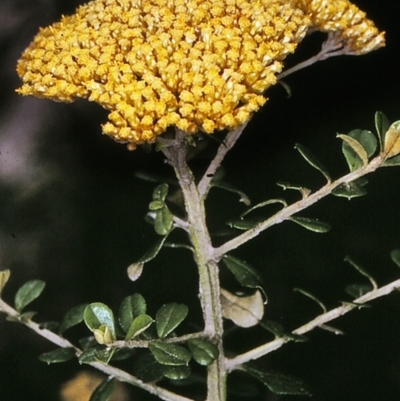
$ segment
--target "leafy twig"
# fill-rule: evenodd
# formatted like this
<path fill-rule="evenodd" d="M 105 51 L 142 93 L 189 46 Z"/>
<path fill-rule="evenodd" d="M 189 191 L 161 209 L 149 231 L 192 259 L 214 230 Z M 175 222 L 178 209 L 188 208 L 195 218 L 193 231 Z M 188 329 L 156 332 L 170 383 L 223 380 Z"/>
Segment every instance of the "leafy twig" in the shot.
<path fill-rule="evenodd" d="M 116 367 L 98 362 L 89 363 L 89 365 L 101 371 L 109 376 L 114 377 L 121 382 L 125 382 L 140 388 L 148 392 L 157 396 L 161 399 L 167 401 L 192 401 L 192 399 L 178 395 L 154 384 L 150 383 L 145 383 L 138 378 Z M 29 319 L 30 320 L 21 320 L 20 322 L 32 330 L 40 336 L 46 339 L 56 345 L 62 348 L 75 348 L 77 358 L 83 352 L 66 339 L 51 331 L 43 328 L 38 324 Z M 17 319 L 20 314 L 13 308 L 0 298 L 0 312 L 4 312 L 9 317 Z"/>
<path fill-rule="evenodd" d="M 293 331 L 292 333 L 298 335 L 302 335 L 318 327 L 324 326 L 326 323 L 338 318 L 355 309 L 362 305 L 367 303 L 373 300 L 389 294 L 396 290 L 400 289 L 400 278 L 380 288 L 371 291 L 356 299 L 351 303 L 347 303 L 334 309 L 320 315 L 314 319 Z M 226 360 L 226 366 L 229 372 L 236 369 L 241 365 L 252 360 L 254 360 L 266 355 L 269 353 L 278 349 L 286 343 L 290 341 L 290 339 L 286 337 L 282 337 L 253 349 L 234 358 Z"/>
<path fill-rule="evenodd" d="M 327 184 L 317 191 L 312 194 L 289 206 L 282 209 L 266 220 L 260 223 L 255 227 L 246 231 L 242 234 L 225 243 L 214 250 L 214 257 L 216 261 L 220 260 L 223 256 L 232 250 L 237 248 L 255 237 L 268 228 L 289 219 L 293 215 L 309 207 L 323 198 L 331 194 L 333 190 L 342 184 L 353 182 L 359 178 L 374 171 L 381 166 L 384 160 L 381 156 L 377 156 L 368 164 L 355 171 L 348 174 L 334 181 Z"/>

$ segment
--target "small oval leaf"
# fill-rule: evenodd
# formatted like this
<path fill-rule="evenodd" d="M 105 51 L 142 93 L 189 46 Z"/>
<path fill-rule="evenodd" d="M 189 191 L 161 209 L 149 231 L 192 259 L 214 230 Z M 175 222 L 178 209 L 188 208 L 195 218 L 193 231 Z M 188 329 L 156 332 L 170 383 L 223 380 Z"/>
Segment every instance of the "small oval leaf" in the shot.
<path fill-rule="evenodd" d="M 342 183 L 331 192 L 334 196 L 340 197 L 344 197 L 350 200 L 350 199 L 363 196 L 367 194 L 367 190 L 362 186 L 353 181 L 353 182 L 346 183 Z"/>
<path fill-rule="evenodd" d="M 165 202 L 161 201 L 152 201 L 149 205 L 149 210 L 154 211 L 158 210 L 164 207 L 165 206 Z"/>
<path fill-rule="evenodd" d="M 236 194 L 240 196 L 239 202 L 241 202 L 248 206 L 251 204 L 250 198 L 243 192 L 229 184 L 223 183 L 220 181 L 215 181 L 213 180 L 211 185 L 214 187 L 222 189 Z"/>
<path fill-rule="evenodd" d="M 126 334 L 133 321 L 137 316 L 145 314 L 147 309 L 146 302 L 142 295 L 138 294 L 134 294 L 126 297 L 122 302 L 119 311 L 118 319 L 121 327 Z"/>
<path fill-rule="evenodd" d="M 15 296 L 15 308 L 18 312 L 22 312 L 23 309 L 34 300 L 40 296 L 45 287 L 45 282 L 41 280 L 31 280 L 26 283 L 22 286 L 20 288 L 17 292 Z"/>
<path fill-rule="evenodd" d="M 390 158 L 396 156 L 400 154 L 400 121 L 399 121 L 392 123 L 385 135 L 384 146 L 384 150 L 383 152 L 385 156 L 385 158 L 389 159 Z"/>
<path fill-rule="evenodd" d="M 328 232 L 331 228 L 331 227 L 328 223 L 319 221 L 318 219 L 307 218 L 303 217 L 290 217 L 288 220 L 292 221 L 306 229 L 315 232 L 320 233 L 324 233 Z"/>
<path fill-rule="evenodd" d="M 191 372 L 189 367 L 187 366 L 171 366 L 163 365 L 162 364 L 161 369 L 163 376 L 171 380 L 181 380 L 186 379 L 190 376 Z"/>
<path fill-rule="evenodd" d="M 215 345 L 208 341 L 200 339 L 192 339 L 188 341 L 188 345 L 191 352 L 194 360 L 201 365 L 206 366 L 211 364 L 218 358 L 219 354 L 218 348 Z"/>
<path fill-rule="evenodd" d="M 391 251 L 390 256 L 393 262 L 399 267 L 400 267 L 400 249 L 396 249 Z"/>
<path fill-rule="evenodd" d="M 109 347 L 101 347 L 97 346 L 96 348 L 91 348 L 82 352 L 78 358 L 79 363 L 81 364 L 86 363 L 86 364 L 90 364 L 94 362 L 100 362 L 106 364 L 108 364 L 112 357 L 115 351 L 115 348 Z"/>
<path fill-rule="evenodd" d="M 231 220 L 230 220 L 226 223 L 229 227 L 241 230 L 247 230 L 255 228 L 259 222 L 260 221 L 250 220 L 237 219 L 233 219 Z"/>
<path fill-rule="evenodd" d="M 157 362 L 163 365 L 176 366 L 188 365 L 191 358 L 191 353 L 185 348 L 179 345 L 169 343 L 165 343 L 156 341 L 149 344 L 149 348 Z"/>
<path fill-rule="evenodd" d="M 246 262 L 232 256 L 225 254 L 222 260 L 235 277 L 238 282 L 243 286 L 249 288 L 256 288 L 261 289 L 265 297 L 266 295 L 262 287 L 263 281 L 261 275 L 250 265 Z"/>
<path fill-rule="evenodd" d="M 9 269 L 1 271 L 0 272 L 0 297 L 2 291 L 9 279 L 11 273 Z"/>
<path fill-rule="evenodd" d="M 349 168 L 351 172 L 357 170 L 368 163 L 368 156 L 366 151 L 360 143 L 355 139 L 348 135 L 340 135 L 340 134 L 336 136 L 343 140 L 342 151 L 348 164 Z"/>
<path fill-rule="evenodd" d="M 125 341 L 128 341 L 137 336 L 148 328 L 154 321 L 149 315 L 144 314 L 138 316 L 134 319 L 127 332 L 125 339 Z"/>
<path fill-rule="evenodd" d="M 157 211 L 154 223 L 155 230 L 157 234 L 164 236 L 168 234 L 172 228 L 173 224 L 173 216 L 167 207 L 166 206 L 161 209 Z"/>
<path fill-rule="evenodd" d="M 161 365 L 155 360 L 154 356 L 150 353 L 145 353 L 143 354 L 139 354 L 134 358 L 133 363 L 133 374 L 140 379 L 145 382 L 156 382 L 160 380 L 163 376 L 162 369 L 163 365 Z"/>
<path fill-rule="evenodd" d="M 321 172 L 328 182 L 332 182 L 330 176 L 328 172 L 321 162 L 303 145 L 297 143 L 294 148 L 297 149 L 301 155 L 309 164 L 320 172 Z"/>
<path fill-rule="evenodd" d="M 72 327 L 81 323 L 84 319 L 84 311 L 88 304 L 83 304 L 72 308 L 66 313 L 61 322 L 59 329 L 59 333 L 62 334 L 68 329 Z"/>
<path fill-rule="evenodd" d="M 262 318 L 264 313 L 264 305 L 263 298 L 260 291 L 258 289 L 252 296 L 236 296 L 221 288 L 221 298 L 222 314 L 224 318 L 231 320 L 238 326 L 245 328 L 257 325 Z"/>
<path fill-rule="evenodd" d="M 127 272 L 128 278 L 132 281 L 136 281 L 141 275 L 143 271 L 144 263 L 139 263 L 132 263 L 129 267 L 128 265 Z"/>
<path fill-rule="evenodd" d="M 48 352 L 44 353 L 39 356 L 39 360 L 48 364 L 65 362 L 72 359 L 76 356 L 76 352 L 74 348 L 70 347 L 66 348 L 61 348 Z"/>
<path fill-rule="evenodd" d="M 168 194 L 168 190 L 169 188 L 168 184 L 164 183 L 159 185 L 154 189 L 153 194 L 153 201 L 159 201 L 164 202 Z"/>
<path fill-rule="evenodd" d="M 164 338 L 174 330 L 186 317 L 188 313 L 188 308 L 185 304 L 171 303 L 162 306 L 156 313 L 156 325 L 157 333 L 160 338 Z"/>
<path fill-rule="evenodd" d="M 89 401 L 109 401 L 113 395 L 115 379 L 114 378 L 103 381 L 103 382 L 95 389 L 90 398 Z"/>
<path fill-rule="evenodd" d="M 350 284 L 352 285 L 348 285 L 345 289 L 346 293 L 355 298 L 356 299 L 373 290 L 373 287 L 369 284 Z"/>
<path fill-rule="evenodd" d="M 375 114 L 375 126 L 377 131 L 380 144 L 380 148 L 382 152 L 384 148 L 384 137 L 390 126 L 390 122 L 385 114 L 379 111 L 378 110 Z"/>
<path fill-rule="evenodd" d="M 355 129 L 348 133 L 348 136 L 356 140 L 363 148 L 366 152 L 368 158 L 372 156 L 375 152 L 377 148 L 377 141 L 376 137 L 371 131 L 367 130 Z"/>
<path fill-rule="evenodd" d="M 112 310 L 106 305 L 102 303 L 92 303 L 86 307 L 84 311 L 84 319 L 85 323 L 90 330 L 95 334 L 99 335 L 98 331 L 100 330 L 106 337 L 105 340 L 108 342 L 109 335 L 113 339 L 115 339 L 115 327 L 114 316 Z M 105 330 L 108 329 L 108 331 Z"/>
<path fill-rule="evenodd" d="M 250 363 L 242 365 L 244 370 L 267 386 L 269 390 L 276 394 L 281 394 L 311 396 L 311 394 L 304 383 L 299 379 L 289 376 L 283 374 L 278 372 L 262 371 Z"/>

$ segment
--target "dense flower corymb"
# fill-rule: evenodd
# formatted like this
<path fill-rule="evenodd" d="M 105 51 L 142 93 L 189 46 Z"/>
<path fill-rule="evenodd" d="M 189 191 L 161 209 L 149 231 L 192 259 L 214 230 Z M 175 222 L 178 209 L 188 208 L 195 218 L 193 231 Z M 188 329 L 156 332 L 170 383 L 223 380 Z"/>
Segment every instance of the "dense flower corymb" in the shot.
<path fill-rule="evenodd" d="M 190 134 L 200 130 L 207 133 L 225 129 L 234 129 L 248 120 L 251 114 L 262 106 L 266 100 L 262 93 L 276 82 L 276 74 L 282 70 L 282 60 L 295 49 L 310 28 L 338 32 L 349 52 L 361 54 L 384 45 L 383 37 L 361 11 L 345 0 L 95 0 L 78 8 L 75 14 L 41 30 L 19 60 L 17 71 L 24 82 L 18 93 L 66 102 L 70 102 L 77 98 L 85 98 L 98 103 L 110 111 L 107 123 L 103 125 L 103 132 L 133 149 L 140 143 L 152 142 L 171 125 Z"/>

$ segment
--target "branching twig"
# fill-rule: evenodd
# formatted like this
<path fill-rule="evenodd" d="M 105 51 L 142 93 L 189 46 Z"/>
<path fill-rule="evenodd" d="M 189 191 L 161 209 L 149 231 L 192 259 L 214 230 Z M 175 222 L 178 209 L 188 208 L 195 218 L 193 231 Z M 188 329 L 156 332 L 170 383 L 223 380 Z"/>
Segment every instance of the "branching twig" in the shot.
<path fill-rule="evenodd" d="M 351 53 L 344 45 L 341 38 L 337 34 L 330 32 L 328 36 L 327 40 L 322 44 L 321 51 L 316 55 L 292 67 L 277 75 L 277 79 L 282 79 L 291 74 L 307 67 L 319 61 L 325 60 L 331 57 L 349 54 Z"/>
<path fill-rule="evenodd" d="M 365 304 L 373 300 L 389 294 L 394 291 L 400 288 L 400 278 L 380 288 L 371 291 L 356 299 L 351 303 L 347 303 L 328 312 L 320 315 L 314 319 L 295 330 L 291 333 L 298 335 L 301 335 L 311 331 L 317 327 L 320 327 L 329 322 L 357 308 L 361 305 Z M 254 360 L 266 355 L 271 352 L 276 350 L 291 340 L 286 337 L 282 337 L 269 342 L 231 359 L 226 359 L 226 366 L 229 372 L 238 368 L 243 364 L 252 360 Z"/>
<path fill-rule="evenodd" d="M 128 383 L 132 385 L 140 388 L 152 394 L 157 396 L 161 399 L 167 401 L 192 401 L 192 399 L 178 395 L 154 384 L 150 383 L 146 383 L 134 376 L 118 368 L 98 362 L 89 363 L 89 365 L 101 371 L 109 376 L 114 377 L 119 381 Z M 66 339 L 51 331 L 43 328 L 38 324 L 29 319 L 30 320 L 21 320 L 20 323 L 23 324 L 45 339 L 62 348 L 75 348 L 77 358 L 83 352 Z M 4 312 L 8 316 L 12 318 L 18 318 L 20 314 L 13 308 L 0 298 L 0 312 Z"/>
<path fill-rule="evenodd" d="M 353 182 L 359 178 L 374 171 L 381 166 L 384 160 L 381 156 L 377 156 L 368 164 L 355 171 L 348 174 L 334 181 L 327 184 L 317 191 L 312 194 L 289 206 L 284 208 L 266 220 L 260 223 L 255 227 L 246 231 L 242 234 L 225 243 L 214 251 L 214 257 L 216 261 L 220 261 L 221 257 L 230 251 L 239 247 L 258 235 L 271 226 L 281 223 L 300 211 L 305 209 L 317 202 L 321 199 L 331 194 L 333 190 L 342 184 Z"/>
<path fill-rule="evenodd" d="M 250 120 L 245 122 L 245 123 L 235 130 L 228 133 L 224 141 L 220 146 L 214 158 L 208 167 L 207 170 L 200 181 L 198 185 L 198 191 L 201 199 L 204 200 L 207 196 L 209 190 L 211 181 L 214 175 L 220 166 L 224 158 L 229 151 L 235 144 Z"/>

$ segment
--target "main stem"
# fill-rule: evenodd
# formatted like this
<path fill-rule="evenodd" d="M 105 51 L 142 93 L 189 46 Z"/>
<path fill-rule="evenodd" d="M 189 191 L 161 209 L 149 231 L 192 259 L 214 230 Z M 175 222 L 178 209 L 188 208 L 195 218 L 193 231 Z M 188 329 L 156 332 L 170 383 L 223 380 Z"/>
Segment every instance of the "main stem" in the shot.
<path fill-rule="evenodd" d="M 184 133 L 177 130 L 175 141 L 163 150 L 177 177 L 183 194 L 189 228 L 189 236 L 194 250 L 195 260 L 197 264 L 199 273 L 199 291 L 205 326 L 204 332 L 217 346 L 219 350 L 219 358 L 208 368 L 207 383 L 207 401 L 226 401 L 226 371 L 222 340 L 223 330 L 220 296 L 219 269 L 213 258 L 214 251 L 206 223 L 204 203 L 200 195 L 192 173 L 186 162 L 187 150 L 187 144 Z"/>

